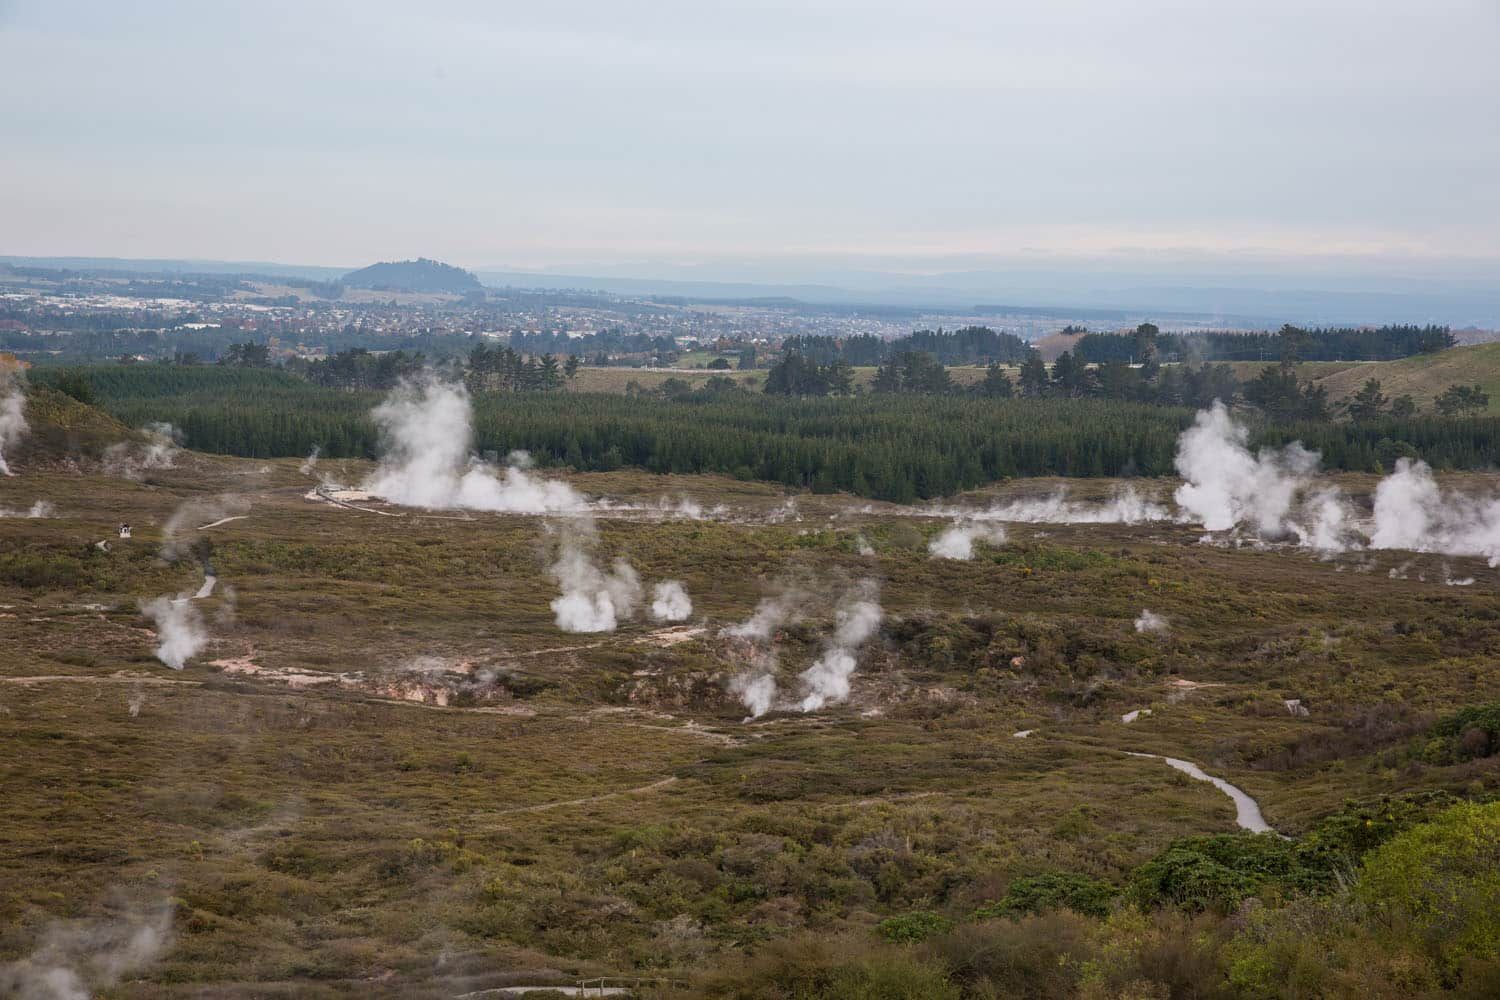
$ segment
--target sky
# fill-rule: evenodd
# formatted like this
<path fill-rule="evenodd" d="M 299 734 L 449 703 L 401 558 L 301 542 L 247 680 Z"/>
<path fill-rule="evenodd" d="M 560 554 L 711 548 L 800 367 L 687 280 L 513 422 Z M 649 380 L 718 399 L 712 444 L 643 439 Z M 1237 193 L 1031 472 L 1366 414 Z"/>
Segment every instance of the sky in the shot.
<path fill-rule="evenodd" d="M 903 0 L 670 0 L 174 2 L 151 0 L 0 0 L 0 254 L 202 258 L 341 265 L 425 255 L 472 267 L 814 279 L 857 269 L 925 274 L 999 267 L 1302 271 L 1337 275 L 1494 278 L 1500 257 L 1500 0 Z"/>

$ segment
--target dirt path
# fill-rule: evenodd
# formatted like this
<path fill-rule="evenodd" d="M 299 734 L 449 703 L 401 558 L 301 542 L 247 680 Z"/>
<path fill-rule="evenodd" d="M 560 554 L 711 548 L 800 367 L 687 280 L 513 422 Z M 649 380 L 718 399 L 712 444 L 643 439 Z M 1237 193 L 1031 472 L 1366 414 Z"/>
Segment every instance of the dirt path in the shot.
<path fill-rule="evenodd" d="M 112 684 L 175 685 L 200 686 L 201 681 L 160 677 L 149 675 L 39 675 L 19 677 L 0 677 L 0 683 L 22 685 L 60 683 Z"/>
<path fill-rule="evenodd" d="M 582 797 L 502 810 L 486 814 L 491 817 L 508 815 L 543 812 L 558 808 L 592 804 L 622 797 L 652 792 L 676 783 L 678 779 L 673 775 L 647 785 L 589 796 Z"/>

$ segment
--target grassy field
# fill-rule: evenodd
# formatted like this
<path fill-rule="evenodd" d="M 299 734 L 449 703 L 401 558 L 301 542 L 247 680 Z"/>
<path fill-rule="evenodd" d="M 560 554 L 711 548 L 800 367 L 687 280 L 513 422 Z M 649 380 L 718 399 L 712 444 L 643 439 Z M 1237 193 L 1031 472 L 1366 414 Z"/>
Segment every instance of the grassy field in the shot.
<path fill-rule="evenodd" d="M 1178 837 L 1233 830 L 1229 798 L 1131 750 L 1187 758 L 1253 794 L 1276 829 L 1296 836 L 1350 798 L 1437 788 L 1485 798 L 1500 786 L 1492 763 L 1432 763 L 1406 752 L 1433 717 L 1500 693 L 1500 608 L 1493 571 L 1478 561 L 1386 553 L 1321 562 L 1297 551 L 1214 548 L 1180 525 L 1020 526 L 970 563 L 930 559 L 925 541 L 945 523 L 839 495 L 794 497 L 765 484 L 627 472 L 574 476 L 578 489 L 627 502 L 691 499 L 724 510 L 721 520 L 602 519 L 600 556 L 628 558 L 646 580 L 681 579 L 696 604 L 686 639 L 640 619 L 601 635 L 564 635 L 552 624 L 549 526 L 534 517 L 360 511 L 308 500 L 298 463 L 180 456 L 176 466 L 127 481 L 56 463 L 0 481 L 0 508 L 52 501 L 54 518 L 0 518 L 0 733 L 6 816 L 0 847 L 0 962 L 26 955 L 54 921 L 118 916 L 131 903 L 174 907 L 167 948 L 109 996 L 450 996 L 472 989 L 630 972 L 687 978 L 700 996 L 719 974 L 791 941 L 876 942 L 881 919 L 929 910 L 964 926 L 1020 876 L 1061 870 L 1115 883 Z M 760 599 L 795 587 L 803 617 L 780 630 L 780 675 L 784 688 L 821 653 L 838 593 L 864 579 L 878 582 L 885 620 L 860 659 L 849 702 L 811 714 L 775 712 L 752 723 L 725 687 L 745 662 L 718 629 L 748 617 Z M 201 602 L 209 643 L 180 673 L 161 666 L 137 602 L 198 587 L 197 563 L 161 559 L 163 527 L 186 504 L 183 537 L 211 558 L 220 586 Z M 1045 493 L 1057 482 L 994 486 L 972 500 Z M 1146 607 L 1168 620 L 1167 633 L 1137 633 L 1132 621 Z M 369 467 L 351 460 L 317 470 L 356 483 Z M 1113 483 L 1079 483 L 1076 497 L 1106 496 Z M 1476 576 L 1472 587 L 1443 586 L 1447 576 Z M 1136 484 L 1164 496 L 1170 482 Z"/>
<path fill-rule="evenodd" d="M 1395 361 L 1352 364 L 1333 371 L 1312 375 L 1319 384 L 1327 387 L 1333 399 L 1343 399 L 1356 393 L 1368 379 L 1379 379 L 1385 394 L 1392 398 L 1410 394 L 1424 412 L 1432 412 L 1434 398 L 1453 384 L 1480 384 L 1490 397 L 1488 415 L 1500 414 L 1500 342 L 1454 348 L 1432 355 L 1420 355 Z"/>

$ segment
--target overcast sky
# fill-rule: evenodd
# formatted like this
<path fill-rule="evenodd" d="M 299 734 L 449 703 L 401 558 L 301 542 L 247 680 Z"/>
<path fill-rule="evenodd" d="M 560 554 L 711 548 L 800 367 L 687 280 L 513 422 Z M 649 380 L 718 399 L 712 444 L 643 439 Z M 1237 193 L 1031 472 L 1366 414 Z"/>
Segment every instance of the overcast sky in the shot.
<path fill-rule="evenodd" d="M 347 265 L 422 254 L 473 266 L 646 271 L 663 263 L 940 270 L 1002 261 L 1257 264 L 1467 273 L 1500 259 L 1500 0 L 759 0 L 652 0 L 160 2 L 156 0 L 0 0 L 0 253 L 221 258 Z"/>

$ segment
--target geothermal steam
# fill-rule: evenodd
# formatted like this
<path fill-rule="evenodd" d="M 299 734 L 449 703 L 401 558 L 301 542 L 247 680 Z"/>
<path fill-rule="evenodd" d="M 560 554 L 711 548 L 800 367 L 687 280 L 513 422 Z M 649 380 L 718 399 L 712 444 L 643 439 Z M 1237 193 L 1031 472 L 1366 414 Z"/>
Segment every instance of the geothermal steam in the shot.
<path fill-rule="evenodd" d="M 818 659 L 799 676 L 801 695 L 795 706 L 805 713 L 848 699 L 851 678 L 857 667 L 857 653 L 877 631 L 883 614 L 878 601 L 878 584 L 865 579 L 842 595 L 835 611 L 835 627 Z M 752 616 L 741 624 L 723 629 L 720 635 L 746 643 L 742 656 L 749 662 L 747 668 L 730 680 L 729 689 L 745 706 L 752 718 L 762 716 L 776 705 L 779 694 L 776 676 L 777 658 L 771 638 L 779 626 L 797 617 L 807 595 L 793 592 L 761 600 Z"/>
<path fill-rule="evenodd" d="M 1440 489 L 1426 463 L 1399 458 L 1394 472 L 1378 484 L 1374 502 L 1374 525 L 1370 546 L 1377 549 L 1401 549 L 1458 556 L 1484 556 L 1492 567 L 1500 564 L 1500 499 L 1480 500 Z"/>
<path fill-rule="evenodd" d="M 0 474 L 8 476 L 13 475 L 5 458 L 5 451 L 20 440 L 29 428 L 24 416 L 25 398 L 13 376 L 6 374 L 0 374 Z"/>
<path fill-rule="evenodd" d="M 143 426 L 140 432 L 143 439 L 139 442 L 119 442 L 106 448 L 102 457 L 103 470 L 106 474 L 134 480 L 139 479 L 145 471 L 174 468 L 181 432 L 169 423 L 153 422 Z"/>
<path fill-rule="evenodd" d="M 1142 634 L 1155 633 L 1165 633 L 1168 629 L 1168 623 L 1165 618 L 1147 609 L 1143 609 L 1139 616 L 1135 619 L 1134 624 L 1135 631 Z"/>
<path fill-rule="evenodd" d="M 1108 501 L 1101 503 L 1088 503 L 1069 500 L 1067 490 L 1060 490 L 1048 497 L 1016 500 L 966 515 L 976 520 L 1027 523 L 1065 524 L 1112 523 L 1135 524 L 1148 521 L 1165 520 L 1170 516 L 1166 508 L 1143 497 L 1133 488 L 1125 487 L 1116 490 Z"/>
<path fill-rule="evenodd" d="M 677 581 L 665 581 L 654 585 L 650 610 L 652 618 L 658 621 L 679 622 L 691 617 L 693 607 L 691 600 L 682 584 Z"/>
<path fill-rule="evenodd" d="M 561 595 L 550 603 L 557 626 L 565 632 L 590 633 L 614 631 L 619 621 L 633 616 L 642 596 L 642 587 L 637 573 L 624 559 L 617 559 L 609 571 L 601 569 L 595 561 L 593 550 L 597 543 L 597 531 L 591 519 L 579 519 L 561 525 L 556 559 L 549 570 L 561 589 Z"/>
<path fill-rule="evenodd" d="M 9 517 L 23 517 L 32 519 L 47 518 L 54 516 L 56 508 L 49 500 L 36 500 L 27 510 L 23 511 L 5 508 L 0 508 L 0 518 Z"/>
<path fill-rule="evenodd" d="M 850 680 L 857 666 L 856 652 L 877 632 L 882 616 L 876 583 L 864 580 L 844 596 L 836 613 L 836 628 L 819 659 L 800 676 L 804 693 L 799 706 L 803 712 L 815 711 L 830 703 L 838 703 L 847 699 L 850 692 Z"/>
<path fill-rule="evenodd" d="M 933 558 L 967 561 L 973 558 L 975 543 L 981 541 L 994 545 L 1002 545 L 1006 540 L 1006 532 L 1002 526 L 970 523 L 955 523 L 929 541 L 928 550 Z"/>
<path fill-rule="evenodd" d="M 0 994 L 43 1000 L 85 1000 L 119 983 L 124 977 L 154 963 L 169 943 L 174 911 L 169 902 L 151 906 L 130 908 L 116 917 L 51 922 L 43 932 L 35 949 L 26 958 L 0 967 Z"/>
<path fill-rule="evenodd" d="M 162 663 L 175 670 L 182 670 L 187 660 L 200 652 L 207 642 L 207 635 L 201 614 L 188 597 L 173 598 L 162 596 L 140 606 L 141 614 L 154 621 L 157 627 L 159 642 L 155 654 Z"/>
<path fill-rule="evenodd" d="M 1281 449 L 1263 449 L 1253 456 L 1246 446 L 1248 429 L 1232 420 L 1223 404 L 1216 401 L 1210 409 L 1198 413 L 1194 425 L 1180 436 L 1175 463 L 1178 471 L 1187 482 L 1175 492 L 1176 503 L 1211 531 L 1224 531 L 1248 520 L 1262 536 L 1275 538 L 1291 533 L 1288 517 L 1295 497 L 1317 468 L 1319 455 L 1294 442 Z"/>
<path fill-rule="evenodd" d="M 787 622 L 797 618 L 804 599 L 800 593 L 789 592 L 761 600 L 749 619 L 738 625 L 727 627 L 719 634 L 728 638 L 742 641 L 746 646 L 743 656 L 748 662 L 748 668 L 730 680 L 729 689 L 745 706 L 752 718 L 758 718 L 773 708 L 779 694 L 776 676 L 778 658 L 770 641 L 776 630 Z"/>
<path fill-rule="evenodd" d="M 1363 546 L 1354 515 L 1337 487 L 1316 483 L 1318 455 L 1295 442 L 1280 449 L 1263 449 L 1253 456 L 1246 447 L 1247 433 L 1217 401 L 1211 409 L 1198 413 L 1195 424 L 1180 437 L 1175 465 L 1187 481 L 1174 495 L 1179 505 L 1210 531 L 1222 531 L 1246 522 L 1265 538 L 1295 537 L 1299 544 L 1329 556 Z M 1493 566 L 1500 565 L 1500 498 L 1481 499 L 1441 490 L 1425 462 L 1402 458 L 1376 488 L 1372 523 L 1366 525 L 1370 549 L 1396 549 L 1456 556 L 1482 556 Z"/>
<path fill-rule="evenodd" d="M 762 662 L 756 665 L 756 668 L 738 675 L 731 680 L 729 687 L 730 692 L 739 698 L 749 712 L 752 719 L 765 715 L 774 706 L 778 691 L 775 673 L 775 658 L 771 653 L 769 664 Z"/>
<path fill-rule="evenodd" d="M 377 469 L 364 485 L 365 491 L 398 504 L 429 509 L 461 509 L 532 514 L 581 512 L 586 509 L 585 499 L 565 483 L 541 479 L 528 473 L 529 455 L 513 452 L 511 464 L 502 472 L 472 457 L 472 406 L 465 387 L 429 380 L 402 383 L 371 413 L 383 436 L 384 451 Z"/>

